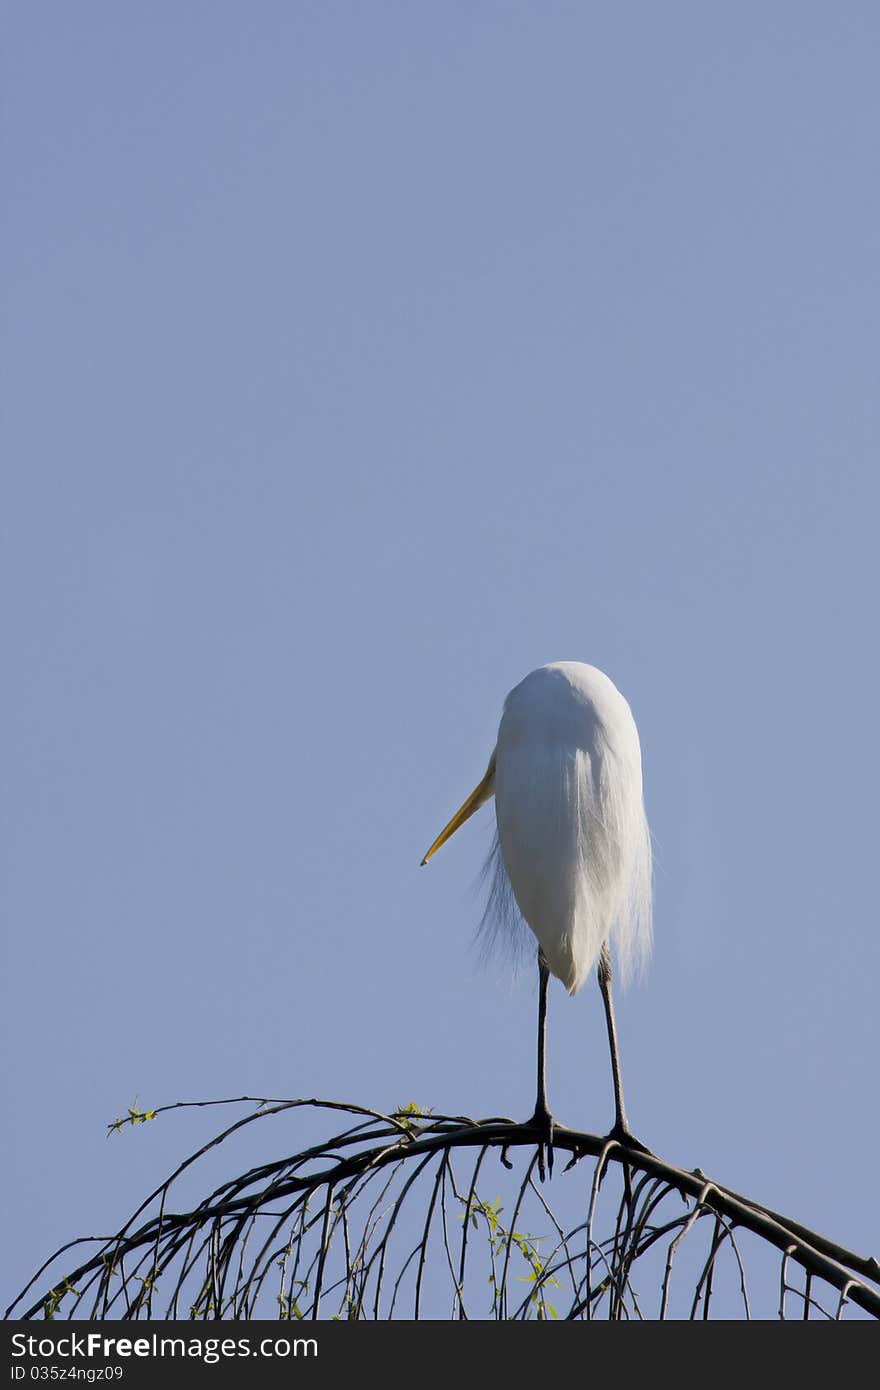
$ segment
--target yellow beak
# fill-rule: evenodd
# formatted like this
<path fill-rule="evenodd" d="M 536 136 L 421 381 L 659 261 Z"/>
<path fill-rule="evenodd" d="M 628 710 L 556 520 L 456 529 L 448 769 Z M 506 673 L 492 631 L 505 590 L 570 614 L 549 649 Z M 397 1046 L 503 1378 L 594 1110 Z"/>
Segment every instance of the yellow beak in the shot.
<path fill-rule="evenodd" d="M 495 792 L 496 753 L 493 751 L 485 776 L 437 837 L 426 853 L 420 865 L 424 866 L 429 860 L 446 842 Z"/>

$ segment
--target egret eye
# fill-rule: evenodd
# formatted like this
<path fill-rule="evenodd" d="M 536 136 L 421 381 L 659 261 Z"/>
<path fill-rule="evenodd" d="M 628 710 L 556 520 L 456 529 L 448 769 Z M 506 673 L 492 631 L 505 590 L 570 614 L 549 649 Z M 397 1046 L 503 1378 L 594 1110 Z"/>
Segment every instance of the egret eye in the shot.
<path fill-rule="evenodd" d="M 634 1145 L 625 1114 L 611 989 L 612 947 L 625 977 L 648 957 L 651 944 L 651 846 L 643 799 L 641 752 L 637 728 L 627 701 L 603 672 L 584 663 L 560 662 L 538 668 L 517 685 L 505 699 L 496 746 L 485 776 L 428 849 L 423 864 L 494 794 L 498 840 L 492 859 L 493 886 L 490 902 L 506 902 L 512 897 L 538 944 L 539 979 L 538 1094 L 532 1123 L 552 1133 L 553 1121 L 546 1102 L 545 1053 L 547 986 L 552 973 L 573 995 L 596 967 L 605 1010 L 611 1056 L 616 1116 L 611 1136 Z"/>

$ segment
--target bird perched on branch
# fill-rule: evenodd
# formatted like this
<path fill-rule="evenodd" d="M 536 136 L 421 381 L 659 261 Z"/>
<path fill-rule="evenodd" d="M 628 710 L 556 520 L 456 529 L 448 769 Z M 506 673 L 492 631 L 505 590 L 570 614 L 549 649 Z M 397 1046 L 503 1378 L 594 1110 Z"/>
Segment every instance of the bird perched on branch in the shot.
<path fill-rule="evenodd" d="M 538 1017 L 538 1086 L 533 1125 L 552 1134 L 553 1122 L 546 1096 L 546 1011 L 549 974 L 558 977 L 571 995 L 577 993 L 595 965 L 604 1006 L 610 1048 L 616 1115 L 610 1137 L 637 1146 L 626 1119 L 612 996 L 612 944 L 624 978 L 647 957 L 651 943 L 651 842 L 644 809 L 640 741 L 630 707 L 608 676 L 596 668 L 579 662 L 558 662 L 535 669 L 510 692 L 505 701 L 497 739 L 485 776 L 428 849 L 423 864 L 494 794 L 498 832 L 490 859 L 494 881 L 490 901 L 503 904 L 511 895 L 538 942 L 539 994 Z"/>

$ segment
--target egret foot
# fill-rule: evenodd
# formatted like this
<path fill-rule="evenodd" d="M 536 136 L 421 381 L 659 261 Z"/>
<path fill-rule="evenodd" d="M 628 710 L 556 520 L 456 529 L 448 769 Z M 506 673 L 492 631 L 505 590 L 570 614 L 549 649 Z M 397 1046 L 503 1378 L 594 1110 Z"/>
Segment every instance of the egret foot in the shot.
<path fill-rule="evenodd" d="M 538 1148 L 538 1168 L 540 1181 L 544 1182 L 547 1172 L 552 1178 L 554 1153 L 553 1144 L 555 1121 L 545 1104 L 539 1102 L 536 1106 L 534 1114 L 527 1123 L 528 1128 L 536 1130 L 541 1135 Z M 545 1163 L 545 1145 L 546 1147 L 546 1166 Z"/>
<path fill-rule="evenodd" d="M 609 1141 L 615 1141 L 632 1150 L 654 1156 L 651 1150 L 633 1135 L 625 1121 L 618 1120 L 605 1138 Z"/>
<path fill-rule="evenodd" d="M 546 1105 L 539 1102 L 536 1106 L 535 1110 L 531 1118 L 526 1122 L 528 1127 L 543 1130 L 551 1137 L 555 1124 L 554 1118 Z"/>

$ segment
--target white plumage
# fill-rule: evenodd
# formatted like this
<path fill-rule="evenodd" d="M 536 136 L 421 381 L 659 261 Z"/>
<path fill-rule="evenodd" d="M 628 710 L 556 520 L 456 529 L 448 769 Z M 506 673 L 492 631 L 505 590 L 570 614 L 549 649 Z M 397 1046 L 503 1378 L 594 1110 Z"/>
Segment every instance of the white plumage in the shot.
<path fill-rule="evenodd" d="M 579 990 L 597 962 L 602 946 L 611 938 L 624 975 L 647 957 L 651 942 L 651 846 L 643 802 L 640 739 L 628 704 L 610 679 L 597 668 L 581 663 L 559 662 L 536 669 L 511 691 L 505 702 L 495 753 L 495 798 L 500 855 L 494 872 L 506 872 L 520 911 L 539 942 L 549 969 L 573 995 Z"/>

